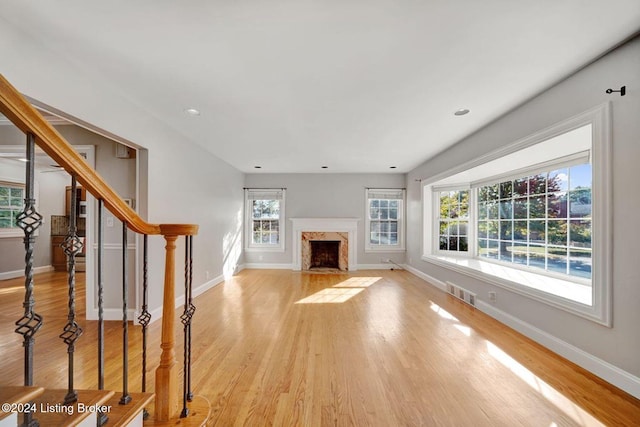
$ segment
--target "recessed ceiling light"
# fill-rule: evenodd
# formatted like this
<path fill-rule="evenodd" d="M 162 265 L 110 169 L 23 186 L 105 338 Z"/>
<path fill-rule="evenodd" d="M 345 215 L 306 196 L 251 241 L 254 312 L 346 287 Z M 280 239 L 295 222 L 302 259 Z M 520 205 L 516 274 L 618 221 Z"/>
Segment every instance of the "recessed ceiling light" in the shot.
<path fill-rule="evenodd" d="M 462 116 L 467 114 L 471 111 L 468 109 L 460 109 L 456 111 L 455 110 L 454 115 L 458 116 Z"/>
<path fill-rule="evenodd" d="M 390 166 L 390 169 L 396 169 L 396 166 Z"/>
<path fill-rule="evenodd" d="M 198 116 L 200 115 L 200 111 L 194 108 L 189 108 L 184 110 L 185 113 L 192 116 Z"/>
<path fill-rule="evenodd" d="M 257 165 L 253 167 L 256 169 L 261 169 L 262 167 Z"/>
<path fill-rule="evenodd" d="M 329 167 L 327 166 L 321 166 L 322 169 L 326 169 Z"/>

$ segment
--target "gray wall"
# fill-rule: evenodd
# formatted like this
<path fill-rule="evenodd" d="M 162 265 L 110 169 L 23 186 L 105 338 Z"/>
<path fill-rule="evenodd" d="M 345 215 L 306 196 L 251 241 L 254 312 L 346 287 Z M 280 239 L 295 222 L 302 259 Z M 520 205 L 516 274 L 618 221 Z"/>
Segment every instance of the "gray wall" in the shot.
<path fill-rule="evenodd" d="M 36 185 L 37 209 L 44 218 L 44 222 L 38 231 L 34 255 L 34 267 L 46 267 L 51 264 L 50 235 L 50 215 L 64 215 L 65 205 L 65 186 L 70 184 L 68 175 L 64 173 L 42 173 L 39 168 L 34 175 Z M 0 238 L 0 273 L 24 272 L 24 245 L 22 236 L 13 238 Z M 0 159 L 0 180 L 7 179 L 16 182 L 25 183 L 25 163 L 7 159 Z M 12 125 L 2 125 L 0 129 L 0 145 L 14 145 L 25 146 L 25 135 Z"/>
<path fill-rule="evenodd" d="M 365 211 L 365 188 L 403 188 L 405 184 L 405 174 L 323 174 L 247 174 L 245 180 L 245 187 L 255 187 L 286 188 L 286 231 L 285 252 L 245 252 L 246 263 L 283 264 L 291 264 L 293 257 L 291 249 L 292 235 L 292 224 L 289 218 L 299 217 L 355 217 L 361 219 L 358 223 L 358 249 L 357 258 L 358 264 L 380 264 L 382 258 L 388 258 L 398 263 L 403 263 L 405 259 L 405 252 L 377 253 L 364 253 Z"/>
<path fill-rule="evenodd" d="M 636 246 L 640 238 L 637 215 L 640 210 L 638 193 L 640 150 L 640 39 L 636 39 L 606 56 L 527 103 L 410 172 L 408 176 L 409 220 L 410 238 L 407 258 L 411 266 L 441 281 L 450 280 L 477 293 L 479 299 L 488 301 L 488 291 L 499 292 L 495 307 L 505 313 L 638 377 L 640 373 L 638 358 L 640 354 L 640 334 L 636 331 L 640 321 L 640 289 L 637 270 L 638 256 Z M 414 179 L 427 178 L 463 163 L 607 101 L 612 101 L 613 119 L 613 248 L 614 252 L 613 275 L 613 328 L 608 328 L 525 297 L 434 265 L 421 260 L 422 228 L 421 187 Z M 607 88 L 617 88 L 625 84 L 629 93 L 624 97 L 604 93 Z"/>
<path fill-rule="evenodd" d="M 115 191 L 123 198 L 136 198 L 136 158 L 125 159 L 115 158 L 115 145 L 113 141 L 79 127 L 71 125 L 55 126 L 71 145 L 86 145 L 95 147 L 95 160 L 96 170 Z M 36 170 L 38 212 L 44 216 L 44 223 L 36 240 L 35 261 L 36 268 L 51 265 L 50 226 L 50 215 L 65 215 L 65 187 L 71 184 L 71 178 L 65 171 L 53 172 L 48 168 Z M 121 272 L 120 274 L 122 232 L 121 224 L 116 220 L 113 227 L 105 227 L 105 262 L 112 267 L 104 270 L 105 295 L 105 308 L 117 309 L 121 304 Z M 0 239 L 0 273 L 7 272 L 20 271 L 24 270 L 24 246 L 21 238 Z M 25 136 L 13 126 L 0 126 L 0 145 L 25 145 Z M 24 164 L 6 160 L 0 166 L 0 176 L 4 176 L 12 162 L 18 165 L 17 175 L 24 181 Z M 129 232 L 128 247 L 129 265 L 135 265 L 135 244 L 133 234 Z M 129 269 L 130 296 L 130 302 L 135 302 L 135 269 Z M 92 251 L 95 258 L 94 242 L 87 240 L 86 251 Z M 106 216 L 112 216 L 107 211 Z M 88 224 L 87 229 L 93 225 Z"/>
<path fill-rule="evenodd" d="M 2 74 L 23 93 L 43 103 L 134 143 L 147 150 L 144 190 L 138 202 L 146 204 L 147 218 L 152 223 L 199 223 L 200 230 L 194 241 L 194 287 L 200 286 L 231 271 L 236 264 L 242 260 L 241 247 L 236 244 L 241 229 L 244 175 L 164 123 L 149 115 L 144 106 L 132 101 L 127 94 L 111 77 L 88 72 L 82 65 L 67 61 L 63 55 L 32 39 L 18 28 L 8 25 L 0 25 L 0 49 L 3 60 Z M 164 276 L 164 238 L 154 235 L 150 240 L 149 256 L 150 310 L 161 307 Z M 184 274 L 180 267 L 184 241 L 180 238 L 175 277 L 176 283 L 182 283 Z M 180 115 L 184 105 L 174 106 Z M 177 286 L 177 294 L 182 294 L 181 286 Z M 214 141 L 224 145 L 230 141 Z"/>

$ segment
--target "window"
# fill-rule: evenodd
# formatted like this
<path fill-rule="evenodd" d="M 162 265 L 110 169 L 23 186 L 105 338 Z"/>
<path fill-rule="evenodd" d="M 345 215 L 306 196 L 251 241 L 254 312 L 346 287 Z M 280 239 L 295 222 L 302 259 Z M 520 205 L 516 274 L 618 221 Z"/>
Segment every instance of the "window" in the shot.
<path fill-rule="evenodd" d="M 284 223 L 285 189 L 245 189 L 246 221 L 246 242 L 245 246 L 247 250 L 273 250 L 284 251 Z"/>
<path fill-rule="evenodd" d="M 590 164 L 586 163 L 552 170 L 482 186 L 478 188 L 477 227 L 478 256 L 480 257 L 568 276 L 591 279 L 591 181 L 592 169 Z"/>
<path fill-rule="evenodd" d="M 401 251 L 405 249 L 404 242 L 404 211 L 405 189 L 366 189 L 366 228 L 365 247 L 366 251 Z"/>
<path fill-rule="evenodd" d="M 21 184 L 0 181 L 0 236 L 7 237 L 21 236 L 25 234 L 17 225 L 17 218 L 24 208 L 24 186 Z"/>
<path fill-rule="evenodd" d="M 611 295 L 611 183 L 610 106 L 606 104 L 516 142 L 502 149 L 423 182 L 424 223 L 423 259 L 571 312 L 605 325 L 611 325 L 610 299 Z"/>
<path fill-rule="evenodd" d="M 453 191 L 439 191 L 437 195 L 439 203 L 439 216 L 438 220 L 439 228 L 439 250 L 443 251 L 468 252 L 468 232 L 469 210 L 469 190 L 455 190 Z"/>

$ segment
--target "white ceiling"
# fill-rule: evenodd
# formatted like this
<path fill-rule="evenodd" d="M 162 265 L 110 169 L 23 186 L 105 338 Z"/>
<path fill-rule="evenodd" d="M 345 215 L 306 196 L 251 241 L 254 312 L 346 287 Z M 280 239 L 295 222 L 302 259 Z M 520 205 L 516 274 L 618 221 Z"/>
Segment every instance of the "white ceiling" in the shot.
<path fill-rule="evenodd" d="M 66 0 L 62 2 L 2 0 L 0 20 L 75 65 L 99 85 L 106 81 L 119 89 L 151 116 L 161 120 L 243 172 L 319 172 L 324 164 L 329 172 L 406 172 L 580 68 L 640 29 L 640 1 L 636 0 L 421 0 L 312 0 L 232 1 L 208 0 L 174 1 L 163 0 L 109 1 Z M 56 84 L 73 86 L 70 76 L 55 76 Z M 199 117 L 187 116 L 183 111 L 191 106 L 202 111 Z M 472 112 L 459 118 L 452 114 L 462 107 Z M 103 105 L 107 114 L 119 105 Z M 117 135 L 119 129 L 106 129 Z"/>

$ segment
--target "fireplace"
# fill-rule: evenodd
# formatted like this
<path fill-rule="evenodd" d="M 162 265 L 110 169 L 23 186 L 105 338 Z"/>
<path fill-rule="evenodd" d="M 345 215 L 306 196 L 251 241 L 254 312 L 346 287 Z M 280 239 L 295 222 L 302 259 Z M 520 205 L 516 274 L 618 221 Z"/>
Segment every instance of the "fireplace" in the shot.
<path fill-rule="evenodd" d="M 312 251 L 311 242 L 315 241 L 330 242 L 338 242 L 337 249 L 338 267 L 318 267 L 322 268 L 336 268 L 343 271 L 357 271 L 357 218 L 289 218 L 293 223 L 292 249 L 293 253 L 293 270 L 310 270 L 312 263 Z"/>
<path fill-rule="evenodd" d="M 313 240 L 309 242 L 311 251 L 309 270 L 318 269 L 323 269 L 328 268 L 339 269 L 340 247 L 341 242 L 338 240 Z"/>

